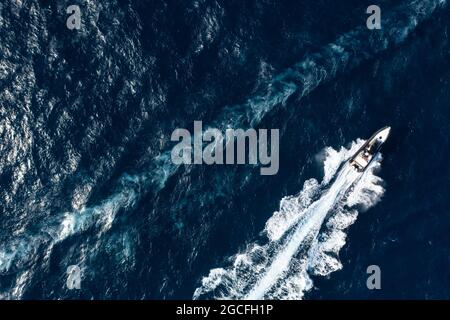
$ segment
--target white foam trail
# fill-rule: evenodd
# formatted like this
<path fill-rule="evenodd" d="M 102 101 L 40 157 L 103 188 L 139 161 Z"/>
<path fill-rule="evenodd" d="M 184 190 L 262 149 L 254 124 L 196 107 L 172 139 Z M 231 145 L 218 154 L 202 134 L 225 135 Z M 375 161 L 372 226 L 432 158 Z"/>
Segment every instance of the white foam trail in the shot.
<path fill-rule="evenodd" d="M 293 196 L 289 196 L 282 199 L 280 203 L 280 210 L 274 213 L 272 217 L 266 222 L 265 231 L 270 240 L 274 241 L 280 239 L 287 230 L 296 222 L 303 217 L 309 205 L 311 204 L 312 200 L 320 190 L 320 185 L 316 179 L 309 179 L 303 184 L 303 189 L 297 197 Z"/>
<path fill-rule="evenodd" d="M 314 179 L 306 180 L 303 189 L 297 197 L 291 196 L 282 199 L 279 210 L 267 221 L 265 230 L 269 241 L 263 246 L 250 244 L 245 252 L 235 256 L 233 265 L 229 269 L 218 268 L 211 270 L 210 274 L 202 280 L 202 285 L 194 291 L 193 299 L 198 299 L 205 296 L 223 299 L 300 299 L 313 286 L 309 274 L 324 276 L 343 267 L 338 258 L 339 250 L 345 245 L 346 235 L 344 230 L 356 221 L 357 209 L 370 207 L 380 199 L 384 191 L 380 184 L 382 180 L 374 175 L 374 170 L 380 165 L 381 155 L 377 156 L 364 173 L 358 173 L 345 162 L 359 148 L 364 141 L 358 140 L 348 149 L 342 148 L 338 151 L 331 148 L 325 148 L 326 156 L 324 163 L 324 178 L 320 184 Z"/>
<path fill-rule="evenodd" d="M 243 105 L 231 106 L 227 107 L 219 118 L 219 123 L 231 127 L 240 127 L 247 125 L 256 126 L 266 114 L 278 106 L 283 105 L 294 93 L 298 93 L 300 99 L 306 96 L 323 83 L 357 67 L 363 62 L 392 47 L 403 43 L 415 29 L 417 25 L 430 17 L 436 9 L 447 7 L 447 0 L 413 0 L 403 2 L 383 16 L 383 28 L 376 33 L 369 35 L 364 24 L 339 37 L 333 42 L 325 46 L 317 52 L 306 55 L 304 59 L 277 75 L 262 92 L 258 92 L 256 96 L 249 98 Z"/>
<path fill-rule="evenodd" d="M 81 232 L 95 226 L 100 229 L 95 235 L 100 238 L 105 232 L 109 230 L 115 217 L 121 209 L 132 208 L 134 207 L 138 198 L 138 192 L 140 181 L 135 179 L 135 176 L 125 176 L 120 180 L 121 188 L 121 192 L 116 193 L 111 197 L 105 200 L 100 204 L 96 206 L 87 208 L 84 207 L 78 210 L 57 215 L 53 219 L 42 226 L 40 232 L 33 234 L 27 234 L 12 240 L 6 245 L 0 246 L 0 275 L 9 271 L 13 266 L 20 270 L 27 263 L 31 256 L 32 258 L 42 245 L 46 244 L 46 255 L 50 254 L 53 246 L 73 235 Z"/>
<path fill-rule="evenodd" d="M 318 200 L 310 206 L 301 223 L 296 227 L 296 231 L 288 241 L 286 246 L 278 253 L 273 262 L 262 278 L 258 282 L 258 283 L 245 298 L 254 300 L 263 298 L 265 294 L 283 273 L 287 271 L 289 265 L 292 259 L 307 235 L 320 229 L 324 219 L 339 198 L 351 185 L 359 175 L 356 171 L 347 165 L 340 173 L 335 182 L 327 192 Z"/>
<path fill-rule="evenodd" d="M 335 150 L 330 147 L 324 148 L 325 158 L 323 165 L 324 169 L 324 177 L 320 185 L 316 179 L 310 179 L 305 182 L 302 190 L 298 196 L 289 196 L 282 199 L 280 205 L 280 210 L 274 213 L 274 214 L 266 223 L 265 231 L 271 240 L 278 240 L 285 232 L 287 230 L 301 218 L 302 218 L 312 201 L 316 198 L 318 193 L 326 187 L 333 178 L 344 160 L 348 159 L 353 154 L 357 151 L 364 141 L 362 140 L 357 140 L 355 144 L 354 142 L 349 149 L 343 147 L 339 150 Z"/>

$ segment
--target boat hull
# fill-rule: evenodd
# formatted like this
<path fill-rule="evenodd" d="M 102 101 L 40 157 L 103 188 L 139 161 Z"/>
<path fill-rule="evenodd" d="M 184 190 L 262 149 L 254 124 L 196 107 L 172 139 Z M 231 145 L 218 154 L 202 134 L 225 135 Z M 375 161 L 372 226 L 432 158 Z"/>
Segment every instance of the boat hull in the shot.
<path fill-rule="evenodd" d="M 373 134 L 358 150 L 349 160 L 349 164 L 356 170 L 359 172 L 363 172 L 368 166 L 373 159 L 375 155 L 380 149 L 387 139 L 389 135 L 390 131 L 390 127 L 384 127 Z"/>

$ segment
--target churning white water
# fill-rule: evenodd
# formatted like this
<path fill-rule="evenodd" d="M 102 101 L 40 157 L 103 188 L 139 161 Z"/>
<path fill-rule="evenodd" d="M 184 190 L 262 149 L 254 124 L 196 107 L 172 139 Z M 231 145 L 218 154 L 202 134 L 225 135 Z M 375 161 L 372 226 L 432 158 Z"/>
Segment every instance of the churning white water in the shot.
<path fill-rule="evenodd" d="M 359 173 L 348 165 L 347 160 L 365 141 L 359 140 L 347 148 L 342 147 L 339 151 L 329 147 L 325 148 L 324 173 L 322 183 L 313 178 L 306 181 L 302 190 L 297 196 L 286 197 L 281 200 L 280 208 L 266 223 L 264 232 L 268 241 L 262 245 L 251 243 L 244 252 L 231 258 L 233 262 L 230 267 L 212 269 L 207 277 L 202 279 L 202 285 L 194 291 L 194 299 L 204 298 L 235 299 L 300 299 L 312 286 L 311 274 L 324 276 L 343 267 L 337 256 L 341 248 L 345 245 L 346 235 L 345 231 L 356 219 L 359 210 L 366 209 L 374 205 L 381 197 L 384 192 L 381 178 L 377 177 L 373 171 L 381 165 L 381 155 L 378 154 L 364 173 Z"/>

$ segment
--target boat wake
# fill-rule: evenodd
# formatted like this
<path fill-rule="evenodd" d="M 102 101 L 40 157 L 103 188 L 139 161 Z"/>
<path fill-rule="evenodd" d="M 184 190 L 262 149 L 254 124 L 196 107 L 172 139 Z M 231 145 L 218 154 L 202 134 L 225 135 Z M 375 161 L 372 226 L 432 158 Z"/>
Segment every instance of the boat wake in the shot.
<path fill-rule="evenodd" d="M 347 160 L 360 148 L 364 141 L 359 140 L 351 144 L 350 149 L 342 148 L 338 151 L 329 147 L 325 149 L 324 176 L 321 184 L 315 179 L 308 179 L 299 195 L 286 197 L 281 200 L 280 208 L 266 223 L 264 231 L 266 238 L 265 244 L 251 243 L 245 251 L 231 258 L 232 263 L 231 267 L 212 269 L 207 277 L 203 278 L 201 286 L 194 291 L 193 299 L 200 299 L 301 299 L 312 286 L 311 275 L 324 276 L 342 268 L 338 255 L 346 240 L 345 230 L 356 221 L 358 212 L 373 206 L 383 195 L 382 179 L 374 175 L 381 162 L 381 154 L 377 154 L 365 172 L 359 173 L 347 164 Z"/>

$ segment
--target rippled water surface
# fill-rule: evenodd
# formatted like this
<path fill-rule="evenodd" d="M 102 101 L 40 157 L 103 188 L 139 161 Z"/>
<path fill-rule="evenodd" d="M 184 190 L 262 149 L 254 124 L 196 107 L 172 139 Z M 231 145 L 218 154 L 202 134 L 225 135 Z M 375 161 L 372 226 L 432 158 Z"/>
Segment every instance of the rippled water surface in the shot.
<path fill-rule="evenodd" d="M 165 299 L 258 298 L 293 299 L 450 298 L 449 186 L 450 80 L 449 8 L 446 0 L 377 1 L 382 10 L 382 30 L 369 31 L 366 27 L 368 1 L 91 1 L 79 1 L 82 23 L 79 31 L 66 28 L 68 1 L 10 1 L 0 3 L 0 299 Z M 262 176 L 257 165 L 175 166 L 170 159 L 172 131 L 177 128 L 193 129 L 193 120 L 202 120 L 206 128 L 280 128 L 280 169 L 277 175 Z M 347 168 L 346 161 L 373 132 L 386 125 L 392 126 L 390 139 L 363 175 Z M 367 266 L 378 264 L 382 273 L 382 290 L 367 290 Z M 81 290 L 70 290 L 66 284 L 68 266 L 78 265 L 82 273 Z"/>

